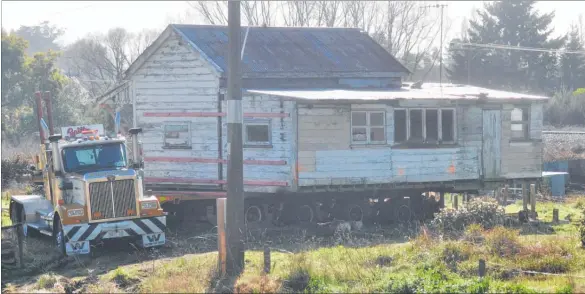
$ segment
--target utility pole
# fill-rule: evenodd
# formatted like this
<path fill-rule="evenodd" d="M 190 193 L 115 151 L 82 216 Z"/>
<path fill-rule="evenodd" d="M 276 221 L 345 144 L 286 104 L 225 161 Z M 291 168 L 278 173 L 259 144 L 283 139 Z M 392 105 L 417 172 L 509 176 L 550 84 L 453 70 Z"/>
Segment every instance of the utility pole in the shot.
<path fill-rule="evenodd" d="M 443 22 L 444 8 L 448 6 L 447 4 L 435 4 L 433 5 L 428 5 L 420 7 L 422 8 L 440 8 L 440 53 L 439 51 L 440 57 L 439 55 L 440 61 L 439 73 L 440 75 L 440 84 L 442 88 L 442 79 L 443 59 Z"/>
<path fill-rule="evenodd" d="M 244 240 L 245 232 L 243 177 L 243 159 L 242 128 L 243 122 L 242 103 L 241 80 L 241 41 L 240 1 L 228 1 L 228 81 L 227 119 L 228 125 L 228 163 L 227 184 L 226 225 L 227 254 L 226 265 L 226 273 L 230 276 L 236 276 L 243 271 L 244 265 Z"/>

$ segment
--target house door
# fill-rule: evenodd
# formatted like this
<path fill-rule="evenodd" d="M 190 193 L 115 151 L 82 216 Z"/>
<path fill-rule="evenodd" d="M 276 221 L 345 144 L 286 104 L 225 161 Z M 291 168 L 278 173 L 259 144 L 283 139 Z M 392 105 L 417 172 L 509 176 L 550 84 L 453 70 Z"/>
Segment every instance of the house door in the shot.
<path fill-rule="evenodd" d="M 483 174 L 485 179 L 499 178 L 501 165 L 501 114 L 500 110 L 483 110 L 483 141 L 482 156 Z"/>

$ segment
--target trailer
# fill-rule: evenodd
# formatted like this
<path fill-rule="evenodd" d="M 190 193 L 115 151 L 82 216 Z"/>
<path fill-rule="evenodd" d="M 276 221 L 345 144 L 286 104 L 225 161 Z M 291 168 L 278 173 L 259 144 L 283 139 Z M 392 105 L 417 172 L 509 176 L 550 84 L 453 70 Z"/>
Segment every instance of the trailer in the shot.
<path fill-rule="evenodd" d="M 288 28 L 250 27 L 241 29 L 246 41 L 242 50 L 244 180 L 246 223 L 277 224 L 300 222 L 323 222 L 331 219 L 391 221 L 428 217 L 441 206 L 444 193 L 475 193 L 479 190 L 497 188 L 513 181 L 535 181 L 542 176 L 542 109 L 547 97 L 507 92 L 462 85 L 402 82 L 410 72 L 370 37 L 356 29 L 338 28 Z M 127 70 L 124 82 L 99 98 L 99 105 L 129 109 L 126 119 L 145 131 L 138 136 L 143 148 L 146 189 L 158 198 L 164 210 L 175 216 L 215 221 L 215 198 L 226 197 L 227 172 L 226 75 L 227 26 L 170 25 L 159 37 Z"/>

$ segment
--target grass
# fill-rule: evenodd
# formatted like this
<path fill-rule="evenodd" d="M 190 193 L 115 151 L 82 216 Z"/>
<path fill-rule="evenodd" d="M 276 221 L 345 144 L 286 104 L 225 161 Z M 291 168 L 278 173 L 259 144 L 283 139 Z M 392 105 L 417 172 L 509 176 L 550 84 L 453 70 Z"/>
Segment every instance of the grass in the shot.
<path fill-rule="evenodd" d="M 7 193 L 3 192 L 1 198 L 1 205 L 2 209 L 1 214 L 1 226 L 7 226 L 12 224 L 9 213 L 10 197 L 10 193 Z"/>
<path fill-rule="evenodd" d="M 579 248 L 576 231 L 568 228 L 573 224 L 558 224 L 552 234 L 523 235 L 520 230 L 498 227 L 486 231 L 479 226 L 469 226 L 462 238 L 454 240 L 442 240 L 425 233 L 407 242 L 356 247 L 341 246 L 321 248 L 307 244 L 308 250 L 295 253 L 271 252 L 272 269 L 269 274 L 263 273 L 263 251 L 246 250 L 244 272 L 234 280 L 217 282 L 217 253 L 194 254 L 123 266 L 104 274 L 86 288 L 87 292 L 105 293 L 124 292 L 159 293 L 163 292 L 186 293 L 221 292 L 246 293 L 312 293 L 369 292 L 412 293 L 424 292 L 437 293 L 585 293 L 585 279 L 577 277 L 585 275 L 585 249 Z M 538 203 L 539 216 L 549 217 L 544 213 L 554 207 L 560 208 L 561 216 L 574 212 L 580 200 L 571 199 L 565 203 Z M 480 258 L 486 261 L 487 272 L 484 278 L 478 278 Z M 533 271 L 559 275 L 533 275 L 522 271 Z M 519 206 L 516 202 L 505 209 L 512 210 Z M 47 288 L 50 284 L 50 278 L 47 282 L 42 282 Z M 37 283 L 40 287 L 41 279 Z"/>

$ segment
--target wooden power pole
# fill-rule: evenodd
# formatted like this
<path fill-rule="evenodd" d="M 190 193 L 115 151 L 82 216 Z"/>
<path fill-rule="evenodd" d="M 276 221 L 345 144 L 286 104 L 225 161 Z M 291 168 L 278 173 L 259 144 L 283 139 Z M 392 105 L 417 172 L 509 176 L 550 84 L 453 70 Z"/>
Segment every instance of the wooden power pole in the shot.
<path fill-rule="evenodd" d="M 227 253 L 226 268 L 226 273 L 231 276 L 236 276 L 244 269 L 244 240 L 245 232 L 243 177 L 243 160 L 242 127 L 243 123 L 242 102 L 241 79 L 241 34 L 240 11 L 240 1 L 228 1 L 228 77 L 227 124 L 228 130 L 228 160 L 227 183 L 226 226 Z"/>

